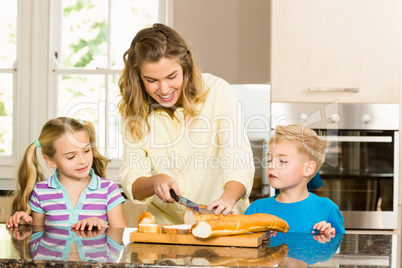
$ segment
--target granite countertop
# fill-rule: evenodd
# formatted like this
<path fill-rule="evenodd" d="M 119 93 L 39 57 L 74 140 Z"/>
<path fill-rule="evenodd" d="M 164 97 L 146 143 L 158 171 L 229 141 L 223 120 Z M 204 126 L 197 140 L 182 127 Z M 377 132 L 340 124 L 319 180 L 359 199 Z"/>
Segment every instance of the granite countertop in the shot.
<path fill-rule="evenodd" d="M 401 250 L 401 236 L 388 234 L 352 234 L 338 235 L 332 238 L 315 237 L 311 234 L 285 234 L 279 233 L 274 237 L 269 237 L 263 241 L 262 245 L 256 248 L 218 246 L 135 243 L 129 241 L 129 233 L 135 229 L 116 229 L 110 228 L 103 231 L 93 231 L 77 232 L 67 229 L 38 226 L 22 226 L 8 230 L 4 224 L 0 224 L 0 235 L 2 242 L 0 246 L 0 267 L 135 267 L 139 266 L 166 267 L 182 266 L 191 267 L 209 267 L 213 266 L 228 267 L 305 267 L 309 266 L 318 267 L 336 267 L 351 265 L 355 267 L 377 266 L 384 267 L 400 267 L 402 255 Z"/>

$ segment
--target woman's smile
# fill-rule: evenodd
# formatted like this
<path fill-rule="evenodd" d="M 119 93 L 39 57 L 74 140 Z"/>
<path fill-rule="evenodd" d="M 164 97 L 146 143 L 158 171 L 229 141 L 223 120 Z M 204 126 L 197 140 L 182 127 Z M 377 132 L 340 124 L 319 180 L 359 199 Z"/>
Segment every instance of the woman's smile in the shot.
<path fill-rule="evenodd" d="M 162 58 L 157 62 L 148 62 L 144 63 L 141 67 L 141 78 L 145 87 L 147 93 L 157 102 L 161 105 L 165 107 L 171 107 L 176 105 L 182 93 L 183 85 L 183 70 L 181 65 L 177 61 L 170 59 L 166 58 Z"/>

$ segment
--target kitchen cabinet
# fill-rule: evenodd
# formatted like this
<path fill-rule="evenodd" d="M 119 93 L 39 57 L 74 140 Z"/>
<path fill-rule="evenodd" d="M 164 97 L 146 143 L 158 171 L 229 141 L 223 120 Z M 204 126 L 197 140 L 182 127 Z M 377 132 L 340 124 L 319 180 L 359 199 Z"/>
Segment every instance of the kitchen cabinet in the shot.
<path fill-rule="evenodd" d="M 401 49 L 401 3 L 397 0 L 356 0 L 352 1 L 346 0 L 272 0 L 271 11 L 272 15 L 271 26 L 271 76 L 272 102 L 328 102 L 337 101 L 347 103 L 399 103 L 400 93 L 399 78 L 401 74 L 399 65 Z"/>

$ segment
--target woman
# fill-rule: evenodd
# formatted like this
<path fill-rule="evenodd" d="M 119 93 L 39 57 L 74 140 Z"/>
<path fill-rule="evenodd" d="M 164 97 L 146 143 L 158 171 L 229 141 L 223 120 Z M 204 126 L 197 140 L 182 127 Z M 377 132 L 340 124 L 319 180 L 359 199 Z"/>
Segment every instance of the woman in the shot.
<path fill-rule="evenodd" d="M 160 224 L 177 224 L 183 222 L 184 207 L 176 203 L 169 193 L 170 189 L 199 204 L 207 204 L 209 209 L 215 208 L 215 214 L 243 213 L 249 204 L 248 197 L 252 188 L 254 169 L 252 153 L 246 133 L 243 128 L 241 115 L 238 111 L 237 97 L 227 82 L 210 74 L 201 74 L 194 62 L 193 56 L 186 43 L 180 35 L 172 29 L 162 24 L 154 24 L 153 27 L 144 29 L 137 33 L 123 57 L 125 66 L 119 81 L 120 91 L 122 98 L 118 108 L 123 118 L 122 132 L 124 143 L 124 151 L 120 173 L 120 180 L 126 194 L 134 203 L 147 203 L 146 210 L 152 213 Z"/>

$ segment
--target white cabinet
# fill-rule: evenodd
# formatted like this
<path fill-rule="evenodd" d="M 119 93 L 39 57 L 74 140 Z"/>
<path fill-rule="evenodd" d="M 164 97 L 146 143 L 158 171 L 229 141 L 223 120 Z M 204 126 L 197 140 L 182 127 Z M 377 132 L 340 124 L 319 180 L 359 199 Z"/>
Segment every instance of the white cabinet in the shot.
<path fill-rule="evenodd" d="M 271 65 L 271 85 L 273 102 L 329 102 L 336 101 L 348 103 L 399 103 L 400 93 L 399 79 L 400 75 L 400 63 L 401 21 L 400 17 L 401 1 L 395 0 L 272 0 Z"/>

